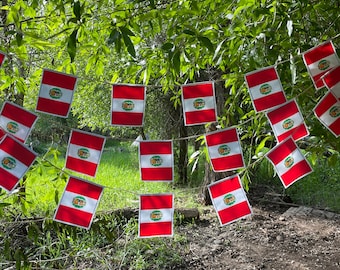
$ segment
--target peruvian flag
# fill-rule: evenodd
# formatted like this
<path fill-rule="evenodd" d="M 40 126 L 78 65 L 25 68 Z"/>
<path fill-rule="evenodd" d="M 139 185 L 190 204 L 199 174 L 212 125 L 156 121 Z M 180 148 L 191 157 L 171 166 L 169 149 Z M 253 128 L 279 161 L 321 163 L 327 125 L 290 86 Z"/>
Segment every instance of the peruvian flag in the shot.
<path fill-rule="evenodd" d="M 37 154 L 18 141 L 10 135 L 5 135 L 2 139 L 0 143 L 0 160 L 1 164 L 0 169 L 0 186 L 9 192 L 10 192 L 16 187 L 20 180 L 24 175 L 33 163 L 37 155 Z"/>
<path fill-rule="evenodd" d="M 337 137 L 340 135 L 340 103 L 336 96 L 331 92 L 329 92 L 325 94 L 325 95 L 318 103 L 314 109 L 314 113 L 321 123 L 326 127 Z"/>
<path fill-rule="evenodd" d="M 103 192 L 104 187 L 90 182 L 80 178 L 73 177 L 69 177 L 69 178 L 63 194 L 56 211 L 53 220 L 66 224 L 84 228 L 89 229 L 93 220 L 94 216 L 96 210 Z"/>
<path fill-rule="evenodd" d="M 174 204 L 174 199 L 173 194 L 156 194 L 152 195 L 140 195 L 139 221 L 138 234 L 140 238 L 154 237 L 165 236 L 173 236 L 173 226 Z"/>
<path fill-rule="evenodd" d="M 267 117 L 269 120 L 276 138 L 279 143 L 291 135 L 295 141 L 296 141 L 305 137 L 309 135 L 309 132 L 306 126 L 302 115 L 295 100 L 291 100 L 286 103 L 285 104 L 266 113 Z"/>
<path fill-rule="evenodd" d="M 1 67 L 6 57 L 6 55 L 2 52 L 0 50 L 0 67 Z"/>
<path fill-rule="evenodd" d="M 339 66 L 335 68 L 334 68 L 325 74 L 322 78 L 325 85 L 336 97 L 339 101 L 340 99 L 340 66 Z"/>
<path fill-rule="evenodd" d="M 239 140 L 238 133 L 236 128 L 231 128 L 220 131 L 216 131 L 205 135 L 205 139 L 210 159 L 214 172 L 228 171 L 244 167 L 244 163 L 242 149 Z"/>
<path fill-rule="evenodd" d="M 141 141 L 139 144 L 139 157 L 141 180 L 144 181 L 173 181 L 174 171 L 173 148 L 172 141 Z"/>
<path fill-rule="evenodd" d="M 199 82 L 201 83 L 188 84 L 182 86 L 182 102 L 183 106 L 184 116 L 185 125 L 188 126 L 213 122 L 217 121 L 216 104 L 214 86 L 214 82 Z"/>
<path fill-rule="evenodd" d="M 301 178 L 307 175 L 312 172 L 312 169 L 308 162 L 303 155 L 297 146 L 294 140 L 290 137 L 276 146 L 266 154 L 267 159 L 273 164 L 280 179 L 285 188 L 287 188 L 295 182 Z"/>
<path fill-rule="evenodd" d="M 36 110 L 45 113 L 65 118 L 67 118 L 69 113 L 77 81 L 77 77 L 71 75 L 49 70 L 45 69 L 44 68 L 42 78 Z"/>
<path fill-rule="evenodd" d="M 117 84 L 113 85 L 112 92 L 112 97 L 111 120 L 111 125 L 126 126 L 133 126 L 137 127 L 139 126 L 143 126 L 144 118 L 145 105 L 146 93 L 146 87 L 141 85 Z"/>
<path fill-rule="evenodd" d="M 95 177 L 105 143 L 105 137 L 95 134 L 78 130 L 72 130 L 70 137 L 66 157 L 66 163 L 65 167 L 70 170 L 84 174 L 93 177 Z"/>
<path fill-rule="evenodd" d="M 245 77 L 248 87 L 249 92 L 256 112 L 265 111 L 282 104 L 287 101 L 283 89 L 279 76 L 275 67 L 267 67 L 262 69 L 251 72 L 246 74 Z"/>
<path fill-rule="evenodd" d="M 223 226 L 250 215 L 252 214 L 251 208 L 245 193 L 240 180 L 239 175 L 236 175 L 219 180 L 207 186 L 215 209 L 218 215 L 219 220 L 221 225 Z"/>
<path fill-rule="evenodd" d="M 312 79 L 316 89 L 321 89 L 324 85 L 323 81 L 321 79 L 322 76 L 331 69 L 335 67 L 340 65 L 340 62 L 333 45 L 332 41 L 328 41 L 303 53 L 303 59 L 309 73 Z"/>
<path fill-rule="evenodd" d="M 24 143 L 28 137 L 38 117 L 37 115 L 25 109 L 20 106 L 10 102 L 5 102 L 2 108 L 0 115 L 0 126 L 11 135 L 16 138 L 20 141 Z"/>

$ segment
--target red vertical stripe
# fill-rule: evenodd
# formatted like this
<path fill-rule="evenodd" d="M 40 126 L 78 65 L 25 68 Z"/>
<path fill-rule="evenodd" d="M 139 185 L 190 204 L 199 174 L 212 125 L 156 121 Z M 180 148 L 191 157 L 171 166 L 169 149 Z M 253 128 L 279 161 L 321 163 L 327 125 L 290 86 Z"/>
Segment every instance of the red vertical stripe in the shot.
<path fill-rule="evenodd" d="M 0 169 L 0 186 L 1 186 L 7 190 L 10 191 L 12 191 L 18 183 L 20 179 L 11 174 L 7 171 L 1 168 Z"/>
<path fill-rule="evenodd" d="M 340 134 L 340 118 L 337 119 L 337 120 L 330 125 L 329 124 L 329 129 L 331 129 L 338 137 Z"/>
<path fill-rule="evenodd" d="M 269 118 L 273 125 L 285 119 L 294 114 L 299 112 L 298 108 L 295 101 L 293 100 L 267 113 L 268 118 Z"/>
<path fill-rule="evenodd" d="M 63 222 L 68 223 L 87 228 L 89 227 L 93 216 L 93 214 L 89 213 L 79 210 L 71 208 L 66 206 L 60 205 L 58 208 L 57 213 L 56 211 L 55 219 Z"/>
<path fill-rule="evenodd" d="M 239 155 L 235 155 L 223 157 L 219 158 L 211 159 L 211 161 L 214 171 L 222 171 L 231 170 L 239 168 L 244 167 L 243 159 L 241 154 L 237 154 Z"/>
<path fill-rule="evenodd" d="M 297 149 L 297 147 L 293 139 L 290 138 L 285 141 L 279 144 L 270 151 L 267 155 L 267 156 L 275 165 L 279 163 L 286 157 L 291 154 L 291 153 Z"/>
<path fill-rule="evenodd" d="M 0 66 L 1 66 L 5 58 L 5 55 L 2 53 L 0 53 Z"/>
<path fill-rule="evenodd" d="M 6 102 L 1 113 L 1 115 L 2 115 L 19 123 L 25 126 L 30 128 L 33 125 L 37 118 L 37 115 L 34 114 L 28 111 L 17 105 L 7 102 Z"/>
<path fill-rule="evenodd" d="M 145 86 L 125 85 L 113 85 L 112 90 L 112 96 L 113 98 L 130 99 L 135 99 L 144 100 L 145 98 Z"/>
<path fill-rule="evenodd" d="M 103 145 L 105 141 L 104 137 L 103 137 L 93 134 L 81 131 L 72 130 L 71 135 L 70 144 L 73 144 L 82 146 L 96 150 L 101 151 L 103 147 Z"/>
<path fill-rule="evenodd" d="M 303 56 L 307 65 L 317 62 L 322 59 L 330 55 L 335 53 L 334 48 L 331 42 L 327 42 L 309 50 Z"/>
<path fill-rule="evenodd" d="M 276 71 L 274 67 L 269 67 L 271 68 L 264 69 L 254 73 L 246 74 L 246 78 L 249 88 L 271 81 L 279 79 Z"/>
<path fill-rule="evenodd" d="M 191 84 L 183 85 L 182 88 L 182 94 L 184 99 L 196 98 L 203 97 L 214 96 L 213 82 L 208 82 L 204 83 Z"/>
<path fill-rule="evenodd" d="M 216 132 L 209 134 L 206 135 L 206 140 L 208 147 L 221 144 L 225 143 L 238 141 L 238 136 L 236 127 L 231 129 L 225 130 Z"/>
<path fill-rule="evenodd" d="M 111 124 L 113 125 L 132 126 L 141 126 L 143 125 L 143 121 L 144 115 L 143 113 L 123 112 L 112 112 L 111 119 Z"/>
<path fill-rule="evenodd" d="M 170 141 L 141 141 L 140 144 L 140 154 L 143 155 L 162 154 L 172 154 L 172 142 Z"/>
<path fill-rule="evenodd" d="M 247 215 L 251 214 L 251 209 L 250 209 L 248 204 L 247 201 L 246 201 L 239 203 L 234 206 L 230 207 L 227 208 L 218 212 L 219 217 L 222 224 L 230 223 L 231 222 Z"/>
<path fill-rule="evenodd" d="M 154 236 L 167 235 L 172 235 L 172 233 L 173 227 L 172 222 L 159 222 L 155 223 L 143 223 L 139 224 L 139 228 L 140 228 L 139 232 L 139 236 L 142 237 Z"/>
<path fill-rule="evenodd" d="M 210 109 L 206 110 L 196 111 L 189 112 L 185 112 L 185 117 L 186 115 L 185 121 L 186 119 L 186 125 L 192 125 L 204 123 L 213 122 L 217 121 L 216 117 L 216 113 L 215 109 Z"/>
<path fill-rule="evenodd" d="M 141 195 L 140 198 L 140 209 L 143 210 L 170 208 L 174 207 L 173 206 L 173 195 L 171 194 L 166 194 L 162 195 Z"/>
<path fill-rule="evenodd" d="M 19 161 L 24 164 L 28 167 L 32 164 L 36 157 L 36 154 L 29 149 L 23 144 L 15 140 L 11 137 L 10 136 L 6 136 L 0 144 L 0 149 L 1 149 L 9 154 Z"/>
<path fill-rule="evenodd" d="M 70 108 L 70 104 L 68 103 L 60 102 L 53 100 L 47 99 L 40 97 L 39 96 L 36 110 L 38 111 L 45 112 L 51 114 L 57 115 L 65 117 L 68 115 Z"/>
<path fill-rule="evenodd" d="M 74 90 L 76 84 L 77 78 L 71 75 L 57 72 L 55 71 L 43 70 L 42 84 L 46 84 L 70 90 Z"/>
<path fill-rule="evenodd" d="M 286 102 L 286 98 L 283 92 L 278 92 L 276 93 L 270 94 L 267 96 L 253 100 L 256 110 L 259 111 L 267 110 L 268 108 L 272 108 L 283 104 Z"/>
<path fill-rule="evenodd" d="M 299 162 L 292 167 L 285 173 L 281 175 L 281 178 L 283 182 L 286 187 L 290 185 L 296 181 L 303 176 L 311 172 L 312 170 L 310 166 L 306 160 L 303 160 Z"/>
<path fill-rule="evenodd" d="M 233 177 L 229 178 L 226 178 L 215 183 L 209 186 L 210 192 L 213 199 L 238 189 L 242 188 L 241 184 L 240 183 L 238 175 Z"/>
<path fill-rule="evenodd" d="M 98 200 L 104 188 L 100 186 L 74 177 L 70 177 L 66 187 L 65 190 L 71 192 L 72 192 L 86 196 Z"/>
<path fill-rule="evenodd" d="M 164 181 L 172 181 L 173 179 L 173 169 L 171 168 L 141 168 L 141 180 L 144 181 L 157 181 L 155 180 Z"/>
<path fill-rule="evenodd" d="M 331 88 L 337 84 L 340 83 L 340 66 L 330 71 L 329 72 L 323 79 L 325 83 L 328 88 Z"/>
<path fill-rule="evenodd" d="M 98 165 L 99 164 L 89 162 L 84 160 L 79 159 L 68 156 L 67 158 L 65 167 L 68 169 L 81 173 L 94 177 L 95 176 Z"/>

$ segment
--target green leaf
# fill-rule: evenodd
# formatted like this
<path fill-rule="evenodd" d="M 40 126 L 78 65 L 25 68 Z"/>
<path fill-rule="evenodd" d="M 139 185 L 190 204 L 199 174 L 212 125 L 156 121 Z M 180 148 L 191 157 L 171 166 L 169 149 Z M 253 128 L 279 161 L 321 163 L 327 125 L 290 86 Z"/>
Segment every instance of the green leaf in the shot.
<path fill-rule="evenodd" d="M 108 45 L 110 45 L 117 42 L 118 39 L 120 39 L 121 35 L 119 31 L 117 29 L 113 29 L 111 32 L 107 41 Z"/>
<path fill-rule="evenodd" d="M 129 36 L 129 35 L 124 32 L 122 32 L 122 34 L 125 45 L 126 46 L 128 51 L 130 55 L 134 58 L 136 57 L 136 54 L 134 46 Z"/>
<path fill-rule="evenodd" d="M 177 75 L 178 74 L 180 73 L 180 51 L 177 49 L 174 53 L 172 59 L 172 64 Z"/>
<path fill-rule="evenodd" d="M 269 136 L 267 137 L 265 137 L 258 145 L 255 151 L 255 152 L 256 157 L 259 153 L 265 146 L 266 141 L 270 139 L 271 137 Z"/>
<path fill-rule="evenodd" d="M 18 46 L 20 47 L 22 44 L 23 38 L 23 34 L 21 32 L 17 32 L 16 37 L 16 41 Z"/>
<path fill-rule="evenodd" d="M 78 22 L 79 21 L 81 20 L 81 8 L 80 3 L 79 1 L 75 1 L 73 7 L 73 12 Z"/>
<path fill-rule="evenodd" d="M 167 42 L 168 43 L 164 43 L 161 48 L 163 49 L 161 50 L 167 51 L 171 51 L 173 49 L 174 45 L 173 43 Z"/>
<path fill-rule="evenodd" d="M 188 35 L 194 36 L 197 34 L 195 32 L 188 29 L 186 29 L 182 32 Z"/>
<path fill-rule="evenodd" d="M 125 27 L 120 27 L 120 29 L 122 33 L 127 35 L 130 36 L 135 36 L 135 34 L 129 29 Z"/>
<path fill-rule="evenodd" d="M 209 51 L 213 52 L 214 51 L 214 47 L 212 43 L 209 38 L 202 36 L 198 36 L 198 39 L 202 45 L 206 47 Z"/>
<path fill-rule="evenodd" d="M 71 59 L 71 62 L 75 61 L 73 60 L 75 59 L 77 46 L 76 47 L 77 39 L 77 35 L 78 29 L 75 29 L 69 37 L 68 36 L 67 43 L 67 51 Z"/>

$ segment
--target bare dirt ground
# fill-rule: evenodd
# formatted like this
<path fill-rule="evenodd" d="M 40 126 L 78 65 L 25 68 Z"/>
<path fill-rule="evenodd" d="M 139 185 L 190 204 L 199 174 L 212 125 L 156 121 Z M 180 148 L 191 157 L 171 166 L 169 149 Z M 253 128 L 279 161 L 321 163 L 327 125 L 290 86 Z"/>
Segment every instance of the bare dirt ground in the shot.
<path fill-rule="evenodd" d="M 185 262 L 181 269 L 267 269 L 324 269 L 328 270 L 340 269 L 340 216 L 333 213 L 305 207 L 291 207 L 274 204 L 257 204 L 253 207 L 253 213 L 251 217 L 232 224 L 221 227 L 213 207 L 207 207 L 197 223 L 190 226 L 181 226 L 177 228 L 178 233 L 186 236 L 188 242 L 181 252 Z"/>

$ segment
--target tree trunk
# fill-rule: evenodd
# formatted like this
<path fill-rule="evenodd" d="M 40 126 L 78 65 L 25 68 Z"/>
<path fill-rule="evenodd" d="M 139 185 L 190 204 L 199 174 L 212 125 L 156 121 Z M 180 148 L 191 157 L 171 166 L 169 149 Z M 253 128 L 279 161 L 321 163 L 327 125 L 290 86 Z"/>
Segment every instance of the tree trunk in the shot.
<path fill-rule="evenodd" d="M 188 162 L 188 141 L 185 139 L 183 139 L 179 141 L 179 152 L 178 169 L 180 184 L 186 184 L 188 180 L 187 170 Z M 181 124 L 179 132 L 180 134 L 180 138 L 185 138 L 188 136 L 188 132 L 186 127 L 182 124 Z"/>

